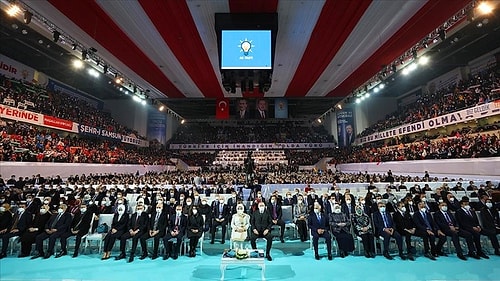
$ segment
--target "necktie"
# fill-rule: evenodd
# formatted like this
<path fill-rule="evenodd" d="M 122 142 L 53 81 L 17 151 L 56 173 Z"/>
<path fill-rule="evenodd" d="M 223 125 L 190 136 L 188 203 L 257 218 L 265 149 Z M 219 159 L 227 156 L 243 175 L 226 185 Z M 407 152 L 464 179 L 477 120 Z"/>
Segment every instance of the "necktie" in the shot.
<path fill-rule="evenodd" d="M 277 213 L 276 206 L 274 203 L 273 208 L 273 219 L 277 219 Z"/>
<path fill-rule="evenodd" d="M 14 222 L 12 226 L 12 229 L 17 229 L 18 221 L 19 223 L 20 216 L 18 212 L 16 212 L 16 214 L 14 216 Z"/>
<path fill-rule="evenodd" d="M 55 228 L 56 225 L 62 214 L 58 214 L 60 215 L 57 215 L 56 219 L 54 220 L 51 226 L 52 229 Z"/>
<path fill-rule="evenodd" d="M 180 222 L 180 217 L 178 216 L 177 215 L 175 225 L 178 226 Z"/>
<path fill-rule="evenodd" d="M 389 227 L 388 221 L 385 213 L 382 213 L 382 217 L 384 222 L 384 227 L 387 228 Z"/>
<path fill-rule="evenodd" d="M 467 210 L 467 214 L 472 217 L 472 212 L 471 214 L 470 210 Z"/>
<path fill-rule="evenodd" d="M 444 215 L 447 222 L 447 223 L 451 225 L 451 220 L 447 213 L 445 211 Z"/>
<path fill-rule="evenodd" d="M 160 216 L 160 213 L 157 213 L 155 218 L 154 225 L 154 230 L 157 230 L 158 221 Z"/>
<path fill-rule="evenodd" d="M 317 217 L 318 218 L 318 222 L 321 222 L 321 216 L 319 213 Z"/>
<path fill-rule="evenodd" d="M 264 111 L 261 111 L 261 117 L 264 118 L 265 118 L 265 114 Z"/>
<path fill-rule="evenodd" d="M 138 224 L 139 216 L 140 215 L 136 214 L 136 217 L 134 229 L 137 229 L 138 228 Z"/>
<path fill-rule="evenodd" d="M 426 214 L 425 212 L 421 212 L 421 214 L 423 218 L 427 228 L 430 229 L 431 229 L 431 227 Z"/>

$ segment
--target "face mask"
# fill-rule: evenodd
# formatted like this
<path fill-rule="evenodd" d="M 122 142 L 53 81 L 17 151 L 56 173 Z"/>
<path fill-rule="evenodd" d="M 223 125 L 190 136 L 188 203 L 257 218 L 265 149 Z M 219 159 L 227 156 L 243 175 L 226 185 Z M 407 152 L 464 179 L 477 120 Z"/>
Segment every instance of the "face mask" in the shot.
<path fill-rule="evenodd" d="M 409 205 L 413 205 L 413 201 L 409 201 L 408 203 Z"/>
<path fill-rule="evenodd" d="M 320 210 L 318 209 L 314 209 L 314 212 L 317 214 L 321 213 L 320 212 Z"/>
<path fill-rule="evenodd" d="M 25 211 L 25 209 L 23 208 L 18 208 L 18 212 L 21 213 Z"/>
<path fill-rule="evenodd" d="M 220 205 L 221 204 L 224 204 L 224 200 L 219 200 Z"/>
<path fill-rule="evenodd" d="M 59 214 L 63 213 L 65 211 L 61 208 L 59 208 L 58 211 Z"/>
<path fill-rule="evenodd" d="M 120 205 L 124 203 L 123 202 L 122 200 L 118 200 L 118 204 Z"/>
<path fill-rule="evenodd" d="M 402 206 L 404 207 L 402 207 L 399 209 L 403 212 L 406 212 L 406 207 Z"/>
<path fill-rule="evenodd" d="M 189 202 L 186 202 L 187 206 L 189 206 L 193 203 L 191 201 L 187 201 Z"/>
<path fill-rule="evenodd" d="M 124 214 L 124 210 L 120 209 L 119 208 L 118 213 L 119 215 L 123 215 Z"/>
<path fill-rule="evenodd" d="M 445 212 L 448 210 L 448 207 L 446 206 L 442 206 L 441 209 L 444 213 Z"/>
<path fill-rule="evenodd" d="M 273 200 L 269 201 L 273 204 L 275 203 L 275 200 Z"/>
<path fill-rule="evenodd" d="M 192 211 L 193 215 L 196 215 L 198 213 L 197 209 L 193 209 Z"/>
<path fill-rule="evenodd" d="M 266 207 L 259 207 L 259 210 L 262 214 L 264 212 L 265 208 Z"/>
<path fill-rule="evenodd" d="M 230 197 L 235 198 L 236 198 L 236 194 L 235 196 L 234 194 Z"/>
<path fill-rule="evenodd" d="M 449 200 L 450 202 L 454 202 L 455 200 L 454 196 L 453 198 L 452 196 Z"/>
<path fill-rule="evenodd" d="M 5 212 L 5 207 L 0 207 L 0 212 Z"/>
<path fill-rule="evenodd" d="M 87 209 L 86 208 L 82 208 L 80 209 L 81 213 L 85 213 Z"/>
<path fill-rule="evenodd" d="M 162 212 L 162 208 L 156 208 L 156 211 L 157 213 L 161 213 Z"/>
<path fill-rule="evenodd" d="M 238 209 L 237 212 L 237 214 L 243 214 L 243 209 Z"/>
<path fill-rule="evenodd" d="M 351 203 L 351 200 L 346 200 L 346 203 L 349 204 Z"/>
<path fill-rule="evenodd" d="M 492 208 L 493 204 L 491 202 L 487 202 L 486 205 L 488 208 Z"/>
<path fill-rule="evenodd" d="M 193 197 L 195 197 L 195 199 L 199 199 L 199 196 L 198 195 Z"/>
<path fill-rule="evenodd" d="M 263 195 L 259 194 L 257 196 L 258 198 L 262 198 L 260 197 Z"/>
<path fill-rule="evenodd" d="M 376 202 L 379 203 L 383 201 L 381 199 L 377 199 Z"/>
<path fill-rule="evenodd" d="M 180 197 L 179 199 L 181 202 L 184 201 L 184 197 Z"/>
<path fill-rule="evenodd" d="M 298 200 L 298 203 L 302 203 L 304 201 L 302 200 Z"/>
<path fill-rule="evenodd" d="M 426 202 L 427 200 L 425 197 L 420 199 L 422 200 L 420 201 Z"/>
<path fill-rule="evenodd" d="M 465 205 L 464 208 L 466 210 L 470 210 L 471 206 L 470 208 L 470 205 Z"/>
<path fill-rule="evenodd" d="M 359 202 L 364 205 L 365 203 L 365 201 L 363 200 Z"/>
<path fill-rule="evenodd" d="M 421 212 L 425 212 L 428 210 L 425 208 L 426 207 L 420 209 Z"/>
<path fill-rule="evenodd" d="M 333 211 L 338 214 L 339 213 L 341 213 L 341 209 L 337 208 Z"/>
<path fill-rule="evenodd" d="M 120 194 L 116 196 L 118 197 L 116 198 L 122 198 L 122 195 Z"/>
<path fill-rule="evenodd" d="M 112 194 L 108 193 L 107 192 L 106 197 L 110 197 L 111 195 Z"/>
<path fill-rule="evenodd" d="M 383 212 L 381 213 L 385 212 L 386 208 L 385 207 L 381 207 L 379 208 L 380 212 Z"/>
<path fill-rule="evenodd" d="M 180 210 L 176 211 L 176 215 L 179 216 L 182 214 L 182 211 L 178 211 Z"/>
<path fill-rule="evenodd" d="M 291 195 L 287 195 L 287 199 L 291 199 L 293 197 Z"/>
<path fill-rule="evenodd" d="M 44 215 L 45 213 L 46 215 L 47 211 L 45 208 L 41 208 L 43 209 L 40 209 L 40 214 Z"/>
<path fill-rule="evenodd" d="M 202 201 L 202 205 L 207 205 L 207 202 L 206 201 Z"/>
<path fill-rule="evenodd" d="M 31 198 L 27 198 L 26 201 L 28 203 L 29 203 L 33 200 Z"/>
<path fill-rule="evenodd" d="M 173 197 L 174 195 L 174 193 L 170 193 L 170 196 Z"/>

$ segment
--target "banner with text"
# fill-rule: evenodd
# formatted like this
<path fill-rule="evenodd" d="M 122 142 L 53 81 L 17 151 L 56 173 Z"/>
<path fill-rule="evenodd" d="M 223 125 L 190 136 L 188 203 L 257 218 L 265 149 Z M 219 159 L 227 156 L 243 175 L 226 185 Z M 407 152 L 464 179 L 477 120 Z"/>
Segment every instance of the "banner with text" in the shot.
<path fill-rule="evenodd" d="M 339 147 L 349 147 L 354 143 L 356 134 L 355 126 L 354 121 L 354 113 L 352 108 L 346 108 L 336 113 L 338 142 Z"/>
<path fill-rule="evenodd" d="M 197 150 L 217 150 L 221 149 L 228 150 L 238 150 L 261 149 L 268 149 L 272 150 L 281 149 L 312 149 L 331 148 L 335 148 L 337 144 L 331 143 L 229 143 L 227 144 L 170 144 L 170 149 Z"/>
<path fill-rule="evenodd" d="M 166 115 L 160 112 L 160 113 L 151 110 L 148 113 L 147 137 L 150 140 L 157 140 L 160 144 L 165 144 L 166 140 Z"/>
<path fill-rule="evenodd" d="M 1 104 L 0 105 L 0 118 L 4 118 L 26 123 L 35 125 L 40 126 L 52 128 L 65 131 L 73 132 L 78 133 L 77 124 L 71 121 L 58 118 L 38 113 L 20 109 Z"/>
<path fill-rule="evenodd" d="M 104 103 L 103 102 L 93 98 L 88 97 L 87 95 L 77 89 L 74 88 L 65 84 L 59 82 L 52 79 L 49 79 L 47 86 L 47 89 L 52 91 L 55 92 L 60 92 L 76 98 L 84 100 L 92 106 L 98 109 L 102 110 L 103 108 Z"/>
<path fill-rule="evenodd" d="M 409 124 L 402 125 L 391 129 L 376 133 L 363 137 L 358 138 L 357 143 L 362 144 L 385 139 L 404 135 L 437 128 L 458 123 L 477 119 L 500 114 L 500 100 L 497 101 L 475 106 L 475 107 L 465 109 L 455 112 L 429 119 Z"/>
<path fill-rule="evenodd" d="M 78 127 L 78 133 L 83 135 L 92 136 L 108 139 L 124 143 L 131 144 L 138 146 L 145 147 L 149 146 L 149 142 L 144 140 L 139 139 L 134 137 L 124 135 L 101 128 L 92 127 L 87 125 L 79 124 Z"/>
<path fill-rule="evenodd" d="M 32 68 L 16 61 L 0 54 L 0 73 L 8 77 L 13 77 L 13 78 L 29 82 L 34 82 L 34 76 L 35 70 Z"/>

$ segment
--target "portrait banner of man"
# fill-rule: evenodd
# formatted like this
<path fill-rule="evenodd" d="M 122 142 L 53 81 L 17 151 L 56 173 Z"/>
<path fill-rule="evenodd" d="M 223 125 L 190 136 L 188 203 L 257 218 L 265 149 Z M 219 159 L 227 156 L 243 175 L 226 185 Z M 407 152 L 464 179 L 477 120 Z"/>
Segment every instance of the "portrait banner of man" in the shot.
<path fill-rule="evenodd" d="M 348 147 L 354 144 L 356 133 L 355 129 L 354 116 L 354 112 L 352 108 L 346 108 L 341 111 L 338 111 L 336 115 L 337 121 L 337 127 L 338 143 L 339 147 Z"/>
<path fill-rule="evenodd" d="M 263 99 L 258 99 L 256 105 L 255 118 L 258 119 L 263 119 L 270 118 L 268 108 L 268 104 L 267 100 Z"/>
<path fill-rule="evenodd" d="M 236 115 L 235 113 L 236 119 L 248 119 L 252 118 L 252 115 L 250 111 L 249 102 L 247 99 L 238 99 L 236 103 Z"/>

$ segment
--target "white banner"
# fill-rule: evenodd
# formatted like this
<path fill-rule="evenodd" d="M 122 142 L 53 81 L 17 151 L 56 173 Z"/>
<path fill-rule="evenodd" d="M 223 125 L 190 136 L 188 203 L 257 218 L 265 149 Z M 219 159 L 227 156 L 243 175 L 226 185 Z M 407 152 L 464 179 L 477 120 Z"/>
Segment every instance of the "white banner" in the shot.
<path fill-rule="evenodd" d="M 34 82 L 34 76 L 35 70 L 32 68 L 16 61 L 0 54 L 0 73 L 8 77 L 13 77 L 13 78 L 29 82 Z"/>
<path fill-rule="evenodd" d="M 433 118 L 410 124 L 406 124 L 384 131 L 375 133 L 368 136 L 357 138 L 357 144 L 362 144 L 385 139 L 404 135 L 437 128 L 463 122 L 500 114 L 500 100 L 484 104 Z"/>
<path fill-rule="evenodd" d="M 3 104 L 0 104 L 0 118 L 4 118 L 18 121 L 36 125 L 42 126 L 43 122 L 43 114 L 41 114 L 8 106 Z"/>
<path fill-rule="evenodd" d="M 279 149 L 310 149 L 331 148 L 335 148 L 337 144 L 331 143 L 229 143 L 227 144 L 170 144 L 170 149 L 195 150 L 218 150 L 222 149 L 227 150 L 238 150 L 261 149 L 270 149 L 274 150 Z"/>

